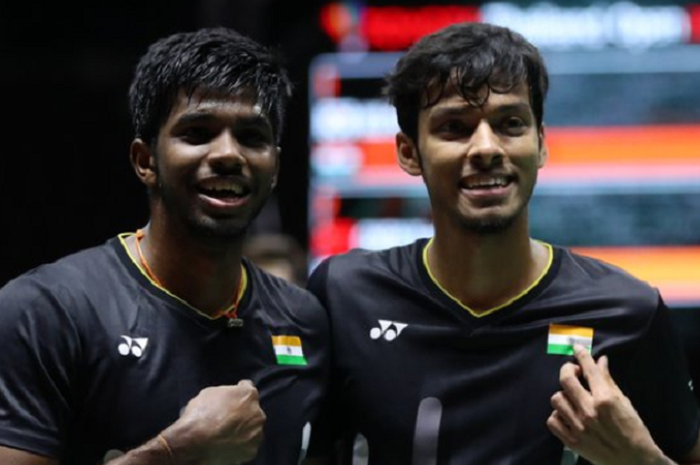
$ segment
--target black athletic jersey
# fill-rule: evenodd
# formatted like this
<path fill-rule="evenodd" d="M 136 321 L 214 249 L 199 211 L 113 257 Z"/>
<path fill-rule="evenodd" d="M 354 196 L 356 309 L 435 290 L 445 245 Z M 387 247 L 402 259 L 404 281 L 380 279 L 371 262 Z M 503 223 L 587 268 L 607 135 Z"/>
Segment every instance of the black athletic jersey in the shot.
<path fill-rule="evenodd" d="M 698 437 L 700 418 L 683 357 L 671 325 L 670 316 L 657 291 L 616 267 L 550 245 L 550 263 L 541 278 L 520 296 L 479 318 L 441 289 L 424 264 L 425 239 L 409 245 L 376 252 L 358 250 L 324 260 L 312 273 L 308 286 L 329 312 L 333 347 L 331 412 L 326 419 L 333 423 L 336 437 L 348 438 L 356 454 L 342 463 L 381 465 L 551 465 L 574 463 L 575 458 L 548 429 L 545 423 L 552 411 L 550 397 L 561 389 L 559 381 L 560 367 L 573 359 L 572 338 L 590 347 L 594 356 L 608 355 L 613 377 L 629 397 L 661 448 L 673 458 L 689 451 Z M 311 454 L 316 455 L 328 445 L 328 438 L 313 436 Z"/>
<path fill-rule="evenodd" d="M 182 408 L 206 386 L 233 385 L 243 379 L 251 379 L 259 390 L 261 406 L 267 415 L 262 446 L 253 464 L 296 465 L 307 446 L 311 427 L 327 384 L 329 360 L 328 320 L 316 298 L 305 290 L 262 271 L 245 259 L 247 286 L 237 314 L 244 320 L 243 328 L 228 327 L 226 318 L 210 319 L 157 286 L 142 273 L 125 248 L 123 234 L 99 246 L 40 267 L 8 283 L 0 293 L 0 444 L 59 459 L 64 465 L 93 465 L 102 463 L 155 437 L 158 433 L 177 420 Z"/>

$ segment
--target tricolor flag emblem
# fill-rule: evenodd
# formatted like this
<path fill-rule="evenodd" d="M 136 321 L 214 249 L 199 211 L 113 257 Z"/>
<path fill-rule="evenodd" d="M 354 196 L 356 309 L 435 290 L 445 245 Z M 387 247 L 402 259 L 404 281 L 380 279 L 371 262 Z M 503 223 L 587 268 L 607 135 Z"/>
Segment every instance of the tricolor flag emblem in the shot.
<path fill-rule="evenodd" d="M 577 343 L 583 346 L 590 352 L 592 348 L 593 335 L 594 331 L 593 328 L 566 325 L 550 324 L 548 337 L 547 354 L 566 355 L 574 355 L 573 345 Z"/>
<path fill-rule="evenodd" d="M 307 362 L 303 354 L 301 340 L 298 336 L 272 336 L 272 342 L 278 364 L 283 365 L 307 365 Z"/>

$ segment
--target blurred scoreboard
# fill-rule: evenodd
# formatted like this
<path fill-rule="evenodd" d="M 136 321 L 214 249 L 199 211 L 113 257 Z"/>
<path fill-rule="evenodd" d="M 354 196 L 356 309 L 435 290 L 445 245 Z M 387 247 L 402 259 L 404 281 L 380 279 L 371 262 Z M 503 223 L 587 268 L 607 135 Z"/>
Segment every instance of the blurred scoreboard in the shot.
<path fill-rule="evenodd" d="M 674 307 L 700 307 L 700 44 L 700 9 L 694 6 L 639 7 L 627 2 L 604 6 L 557 7 L 548 3 L 527 8 L 506 4 L 486 4 L 479 7 L 452 6 L 432 7 L 433 30 L 456 20 L 482 20 L 513 27 L 538 45 L 550 70 L 551 85 L 545 106 L 546 137 L 551 157 L 541 172 L 530 210 L 531 236 L 612 262 L 659 288 L 668 304 Z M 310 250 L 312 268 L 321 258 L 357 247 L 375 249 L 404 244 L 433 234 L 427 193 L 420 179 L 408 176 L 397 165 L 393 138 L 398 130 L 394 109 L 379 97 L 383 77 L 393 66 L 405 46 L 427 31 L 424 20 L 416 32 L 408 26 L 394 29 L 395 38 L 373 37 L 371 15 L 394 14 L 396 26 L 421 8 L 368 9 L 359 12 L 356 4 L 333 4 L 323 13 L 327 32 L 338 42 L 339 53 L 318 55 L 309 69 L 311 179 L 309 192 Z M 328 18 L 346 14 L 345 22 Z"/>

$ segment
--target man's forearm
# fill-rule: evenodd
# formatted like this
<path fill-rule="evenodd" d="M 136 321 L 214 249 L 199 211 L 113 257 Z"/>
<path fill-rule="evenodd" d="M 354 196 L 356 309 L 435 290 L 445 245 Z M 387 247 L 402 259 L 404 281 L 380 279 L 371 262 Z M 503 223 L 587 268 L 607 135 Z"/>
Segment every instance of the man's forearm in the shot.
<path fill-rule="evenodd" d="M 129 451 L 125 454 L 119 457 L 109 461 L 106 465 L 162 465 L 166 464 L 171 465 L 186 465 L 175 458 L 167 442 L 161 435 L 151 440 L 139 447 Z"/>

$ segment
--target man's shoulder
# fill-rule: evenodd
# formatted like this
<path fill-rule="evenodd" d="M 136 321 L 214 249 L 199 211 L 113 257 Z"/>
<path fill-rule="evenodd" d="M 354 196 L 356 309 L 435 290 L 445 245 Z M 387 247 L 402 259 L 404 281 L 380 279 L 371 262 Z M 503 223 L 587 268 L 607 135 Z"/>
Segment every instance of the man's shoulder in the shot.
<path fill-rule="evenodd" d="M 103 244 L 87 248 L 62 257 L 52 262 L 40 265 L 27 271 L 6 283 L 0 290 L 0 298 L 17 297 L 37 295 L 51 295 L 56 297 L 82 289 L 87 290 L 94 289 L 95 285 L 105 281 L 107 277 L 107 269 L 114 266 L 115 253 L 114 238 Z"/>
<path fill-rule="evenodd" d="M 329 275 L 345 275 L 356 272 L 364 272 L 371 269 L 378 270 L 401 270 L 407 266 L 414 267 L 418 255 L 427 241 L 423 238 L 409 244 L 376 250 L 357 248 L 350 251 L 325 258 L 320 264 L 327 267 Z"/>
<path fill-rule="evenodd" d="M 363 296 L 372 296 L 381 290 L 405 287 L 414 288 L 421 285 L 420 256 L 427 239 L 420 239 L 412 243 L 379 250 L 354 249 L 342 254 L 334 255 L 325 259 L 315 267 L 308 280 L 307 288 L 316 295 L 324 305 L 329 306 L 331 301 L 341 302 Z"/>
<path fill-rule="evenodd" d="M 275 275 L 260 267 L 248 259 L 244 257 L 244 264 L 248 274 L 251 286 L 260 289 L 261 294 L 277 300 L 281 299 L 290 300 L 315 300 L 315 297 L 306 289 L 297 284 Z"/>
<path fill-rule="evenodd" d="M 567 248 L 559 248 L 561 256 L 561 261 L 559 273 L 559 282 L 569 286 L 578 288 L 593 296 L 603 297 L 607 296 L 633 301 L 635 308 L 644 307 L 655 309 L 659 303 L 659 291 L 648 282 L 634 275 L 629 271 L 619 266 L 596 257 L 588 255 L 583 252 L 573 251 Z"/>
<path fill-rule="evenodd" d="M 274 311 L 282 318 L 292 317 L 306 319 L 315 319 L 318 314 L 322 313 L 322 307 L 317 297 L 307 289 L 287 280 L 272 274 L 257 266 L 249 260 L 245 259 L 244 261 L 249 278 L 249 284 L 252 289 L 250 299 L 266 308 L 268 313 Z"/>

